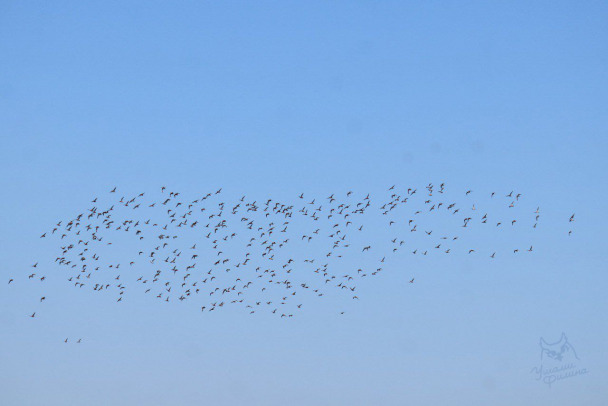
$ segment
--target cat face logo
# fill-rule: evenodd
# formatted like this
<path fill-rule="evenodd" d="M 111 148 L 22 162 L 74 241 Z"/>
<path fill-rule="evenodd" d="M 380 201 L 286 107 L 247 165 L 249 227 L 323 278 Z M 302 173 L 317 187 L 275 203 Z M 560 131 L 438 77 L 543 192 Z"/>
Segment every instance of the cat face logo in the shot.
<path fill-rule="evenodd" d="M 579 360 L 575 350 L 569 342 L 564 332 L 559 339 L 556 343 L 548 343 L 542 338 L 540 339 L 541 355 L 541 362 L 545 362 L 551 360 L 558 362 L 570 362 L 574 360 Z"/>

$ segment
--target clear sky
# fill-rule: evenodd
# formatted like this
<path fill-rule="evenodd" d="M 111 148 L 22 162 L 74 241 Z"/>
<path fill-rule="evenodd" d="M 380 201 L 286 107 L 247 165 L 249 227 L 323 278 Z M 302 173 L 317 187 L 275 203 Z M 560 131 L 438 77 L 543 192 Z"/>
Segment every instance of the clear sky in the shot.
<path fill-rule="evenodd" d="M 255 1 L 141 1 L 1 1 L 0 9 L 0 405 L 371 405 L 606 405 L 608 363 L 606 205 L 608 126 L 608 3 L 597 1 L 386 1 Z M 529 207 L 542 206 L 544 224 L 534 234 L 535 255 L 496 259 L 462 256 L 405 260 L 360 287 L 359 302 L 348 302 L 344 316 L 338 300 L 316 303 L 291 320 L 233 310 L 204 315 L 180 304 L 164 306 L 141 297 L 120 303 L 69 286 L 62 277 L 48 278 L 46 308 L 37 305 L 39 291 L 23 279 L 35 261 L 53 261 L 55 250 L 37 237 L 50 226 L 89 207 L 89 201 L 117 186 L 127 194 L 155 191 L 162 185 L 192 196 L 222 188 L 229 194 L 290 199 L 303 192 L 321 197 L 350 190 L 379 193 L 394 184 L 422 188 L 429 183 L 444 183 L 455 193 L 522 192 Z M 563 331 L 589 373 L 547 386 L 529 372 L 540 363 L 539 338 L 557 342 Z M 567 237 L 568 217 L 576 212 L 575 231 Z M 63 337 L 83 338 L 83 344 L 64 345 Z M 35 307 L 40 312 L 36 320 L 27 317 Z"/>

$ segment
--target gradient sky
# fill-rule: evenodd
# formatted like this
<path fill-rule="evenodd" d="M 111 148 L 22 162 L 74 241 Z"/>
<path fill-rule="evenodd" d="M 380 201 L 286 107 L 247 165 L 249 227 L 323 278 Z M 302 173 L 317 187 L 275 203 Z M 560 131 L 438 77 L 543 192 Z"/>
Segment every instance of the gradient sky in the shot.
<path fill-rule="evenodd" d="M 608 4 L 598 1 L 517 1 L 257 2 L 0 1 L 0 402 L 4 405 L 390 405 L 606 405 L 608 362 L 606 209 L 608 161 Z M 46 307 L 35 320 L 28 317 L 40 296 L 24 281 L 8 286 L 8 278 L 25 276 L 32 262 L 53 259 L 55 250 L 37 237 L 53 223 L 82 212 L 93 198 L 117 186 L 127 194 L 155 190 L 163 185 L 193 196 L 223 187 L 228 193 L 289 199 L 302 192 L 319 197 L 348 190 L 377 193 L 394 184 L 423 188 L 428 183 L 445 183 L 452 191 L 499 192 L 520 191 L 531 206 L 541 205 L 544 223 L 535 236 L 535 255 L 489 261 L 463 257 L 408 261 L 361 286 L 360 299 L 341 317 L 334 302 L 317 303 L 291 320 L 234 310 L 202 315 L 183 305 L 165 306 L 142 298 L 119 304 L 71 287 L 61 278 L 48 278 Z M 556 341 L 564 331 L 589 374 L 554 384 L 551 388 L 535 380 L 530 370 L 540 363 L 539 338 Z M 568 217 L 576 212 L 574 235 L 567 237 Z M 81 345 L 64 345 L 63 337 L 84 337 Z M 413 273 L 417 283 L 406 284 Z"/>

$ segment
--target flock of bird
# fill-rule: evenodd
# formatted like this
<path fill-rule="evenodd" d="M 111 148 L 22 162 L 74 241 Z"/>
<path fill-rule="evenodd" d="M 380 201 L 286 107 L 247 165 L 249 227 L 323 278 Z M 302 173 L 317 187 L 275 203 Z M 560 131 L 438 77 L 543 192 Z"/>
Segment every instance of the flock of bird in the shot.
<path fill-rule="evenodd" d="M 468 230 L 484 228 L 483 235 L 500 232 L 504 227 L 535 229 L 540 219 L 540 207 L 522 214 L 515 209 L 523 197 L 520 193 L 491 193 L 483 198 L 504 208 L 504 219 L 482 210 L 484 200 L 470 190 L 461 192 L 458 199 L 448 199 L 444 185 L 429 184 L 423 189 L 390 187 L 384 196 L 377 200 L 368 194 L 358 196 L 351 191 L 318 199 L 301 194 L 290 203 L 265 199 L 260 201 L 242 196 L 229 203 L 220 189 L 188 200 L 180 192 L 170 191 L 163 187 L 151 198 L 143 192 L 126 198 L 114 188 L 102 198 L 93 199 L 89 208 L 68 220 L 60 221 L 39 237 L 58 241 L 59 249 L 54 262 L 66 271 L 59 275 L 76 288 L 109 295 L 117 302 L 124 302 L 127 292 L 138 291 L 164 302 L 196 300 L 201 312 L 213 312 L 229 306 L 242 306 L 249 313 L 267 311 L 282 318 L 291 318 L 306 302 L 307 298 L 319 298 L 331 292 L 339 292 L 358 300 L 357 284 L 396 266 L 387 266 L 395 256 L 402 265 L 410 255 L 483 255 L 491 260 L 504 252 L 514 254 L 533 251 L 533 245 L 485 252 L 464 242 Z M 46 267 L 35 262 L 27 276 L 28 281 L 46 281 Z M 427 224 L 448 224 L 448 230 L 426 229 Z M 408 275 L 404 283 L 414 284 L 414 275 Z M 45 295 L 38 301 L 41 305 L 47 300 Z M 14 285 L 16 276 L 7 282 Z M 574 213 L 568 221 L 574 222 Z M 35 311 L 28 316 L 36 318 Z"/>

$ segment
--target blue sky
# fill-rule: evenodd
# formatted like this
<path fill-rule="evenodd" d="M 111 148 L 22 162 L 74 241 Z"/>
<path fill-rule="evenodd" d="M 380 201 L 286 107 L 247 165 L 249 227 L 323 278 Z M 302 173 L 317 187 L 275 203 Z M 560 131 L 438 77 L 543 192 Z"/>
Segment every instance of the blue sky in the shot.
<path fill-rule="evenodd" d="M 206 404 L 223 405 L 420 405 L 605 404 L 608 393 L 604 384 L 608 363 L 606 352 L 606 207 L 608 8 L 604 2 L 203 2 L 4 2 L 0 2 L 0 261 L 0 403 L 8 405 Z M 291 321 L 236 311 L 202 315 L 185 306 L 165 306 L 139 298 L 121 304 L 71 288 L 62 278 L 48 278 L 46 307 L 35 321 L 27 317 L 40 296 L 26 281 L 11 287 L 1 281 L 26 274 L 34 261 L 52 260 L 56 248 L 37 238 L 53 224 L 89 207 L 89 201 L 117 186 L 127 194 L 156 191 L 163 185 L 191 196 L 223 188 L 228 194 L 294 199 L 302 192 L 322 198 L 334 192 L 383 193 L 391 185 L 423 187 L 444 182 L 456 194 L 472 188 L 475 193 L 521 191 L 530 207 L 542 206 L 544 223 L 534 236 L 535 255 L 489 261 L 461 256 L 425 260 L 408 259 L 360 288 L 359 300 L 340 318 L 338 299 L 316 304 Z M 529 373 L 540 361 L 539 337 L 556 341 L 564 331 L 590 373 L 547 387 Z M 576 212 L 575 233 L 567 238 L 568 216 Z M 67 337 L 83 337 L 83 345 L 63 345 Z M 408 276 L 415 275 L 417 284 L 407 286 Z"/>

